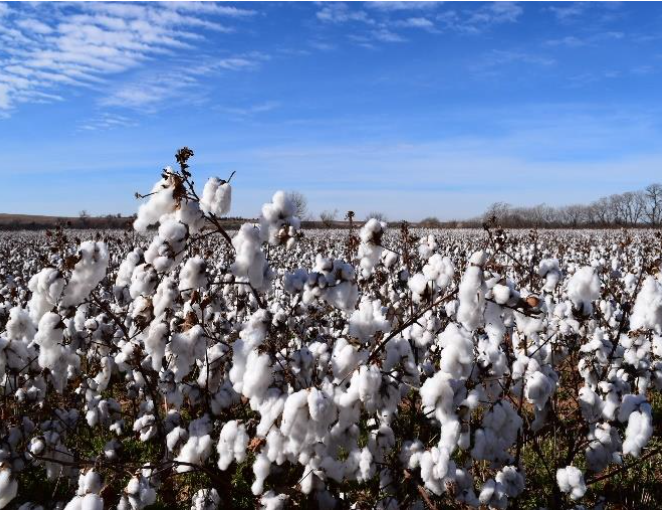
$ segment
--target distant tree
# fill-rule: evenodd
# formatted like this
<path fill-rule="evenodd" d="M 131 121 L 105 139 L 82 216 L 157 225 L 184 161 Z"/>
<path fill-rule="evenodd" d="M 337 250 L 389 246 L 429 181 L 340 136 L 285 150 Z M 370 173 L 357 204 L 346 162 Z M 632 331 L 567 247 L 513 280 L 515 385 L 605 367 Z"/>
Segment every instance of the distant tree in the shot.
<path fill-rule="evenodd" d="M 332 227 L 335 221 L 338 214 L 338 210 L 334 209 L 333 211 L 328 210 L 320 213 L 320 219 L 324 227 L 328 228 Z"/>
<path fill-rule="evenodd" d="M 657 183 L 648 185 L 644 190 L 646 198 L 646 207 L 645 212 L 649 222 L 653 226 L 658 226 L 662 217 L 662 185 Z"/>
<path fill-rule="evenodd" d="M 430 228 L 437 228 L 441 226 L 441 221 L 436 217 L 432 216 L 422 219 L 419 223 L 421 227 Z"/>
<path fill-rule="evenodd" d="M 79 212 L 79 218 L 84 219 L 86 219 L 90 217 L 89 213 L 84 209 Z"/>
<path fill-rule="evenodd" d="M 388 221 L 386 215 L 383 213 L 375 211 L 373 211 L 368 214 L 366 218 L 366 221 L 373 218 L 378 220 L 379 221 L 386 222 Z"/>
<path fill-rule="evenodd" d="M 295 191 L 289 191 L 286 195 L 293 203 L 295 207 L 295 216 L 299 217 L 302 220 L 308 219 L 308 202 L 306 197 L 301 192 Z"/>

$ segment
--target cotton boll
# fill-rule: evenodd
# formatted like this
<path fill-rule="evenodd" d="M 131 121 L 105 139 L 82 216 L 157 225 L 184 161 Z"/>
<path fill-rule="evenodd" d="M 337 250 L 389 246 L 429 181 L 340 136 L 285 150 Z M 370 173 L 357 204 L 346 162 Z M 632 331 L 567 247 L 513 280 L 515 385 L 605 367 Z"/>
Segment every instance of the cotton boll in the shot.
<path fill-rule="evenodd" d="M 192 257 L 187 260 L 180 274 L 179 290 L 202 289 L 206 289 L 208 284 L 208 278 L 206 272 L 206 263 L 201 257 L 195 256 L 197 257 Z"/>
<path fill-rule="evenodd" d="M 141 264 L 136 266 L 131 277 L 131 284 L 129 290 L 131 298 L 135 299 L 140 296 L 150 296 L 156 288 L 159 280 L 156 270 L 151 264 Z"/>
<path fill-rule="evenodd" d="M 221 498 L 216 489 L 212 488 L 213 489 L 201 489 L 197 491 L 192 500 L 191 510 L 217 510 L 221 502 Z"/>
<path fill-rule="evenodd" d="M 233 247 L 235 248 L 235 260 L 231 267 L 232 273 L 241 281 L 249 282 L 255 290 L 264 290 L 269 282 L 269 268 L 264 254 L 261 248 L 261 244 L 260 229 L 250 224 L 244 224 L 232 240 Z"/>
<path fill-rule="evenodd" d="M 272 202 L 263 205 L 260 221 L 262 240 L 267 241 L 272 245 L 280 245 L 286 243 L 295 236 L 300 227 L 300 219 L 295 216 L 296 211 L 296 207 L 293 201 L 282 191 L 277 191 L 272 198 Z"/>
<path fill-rule="evenodd" d="M 653 329 L 658 332 L 662 332 L 662 284 L 652 276 L 648 276 L 645 280 L 636 298 L 630 319 L 630 326 L 631 330 L 646 329 Z"/>
<path fill-rule="evenodd" d="M 427 263 L 423 266 L 423 273 L 427 279 L 433 282 L 436 290 L 443 290 L 451 283 L 454 276 L 455 269 L 451 260 L 449 257 L 443 257 L 439 254 L 434 254 L 429 258 Z"/>
<path fill-rule="evenodd" d="M 573 466 L 568 466 L 564 468 L 558 469 L 556 475 L 557 483 L 561 491 L 565 493 L 569 493 L 570 498 L 574 500 L 582 498 L 586 492 L 587 488 L 584 481 L 583 473 L 577 468 Z"/>
<path fill-rule="evenodd" d="M 151 264 L 158 273 L 166 273 L 171 271 L 183 258 L 187 240 L 189 236 L 188 227 L 184 224 L 178 221 L 172 220 L 166 220 L 159 227 L 158 234 L 153 239 L 145 254 L 145 259 L 148 264 Z"/>
<path fill-rule="evenodd" d="M 466 270 L 462 278 L 458 291 L 459 306 L 457 312 L 457 319 L 466 329 L 471 331 L 483 325 L 484 321 L 485 298 L 486 286 L 484 282 L 483 275 L 482 265 L 486 262 L 487 258 L 484 252 L 480 251 L 474 254 L 470 260 L 470 265 Z"/>
<path fill-rule="evenodd" d="M 5 507 L 17 496 L 18 490 L 18 482 L 13 478 L 11 470 L 3 463 L 0 466 L 0 509 Z"/>
<path fill-rule="evenodd" d="M 439 344 L 442 348 L 440 366 L 440 370 L 451 375 L 454 379 L 465 379 L 470 375 L 473 364 L 473 340 L 470 334 L 453 323 L 450 323 L 445 330 L 439 337 Z"/>
<path fill-rule="evenodd" d="M 226 423 L 221 430 L 219 442 L 217 446 L 217 451 L 219 455 L 218 466 L 224 472 L 235 459 L 239 463 L 244 461 L 246 457 L 246 449 L 248 445 L 249 438 L 244 425 L 233 420 Z"/>
<path fill-rule="evenodd" d="M 384 232 L 387 226 L 385 222 L 381 222 L 373 218 L 367 221 L 361 229 L 359 235 L 361 242 L 358 251 L 358 256 L 360 259 L 360 265 L 362 272 L 364 278 L 370 277 L 374 271 L 374 269 L 379 262 L 382 254 L 383 248 L 381 245 L 381 240 Z"/>
<path fill-rule="evenodd" d="M 64 288 L 65 283 L 61 273 L 57 270 L 53 268 L 44 268 L 30 279 L 27 287 L 33 293 L 28 305 L 31 318 L 37 323 L 45 313 L 52 310 L 56 306 Z"/>
<path fill-rule="evenodd" d="M 288 498 L 287 494 L 277 494 L 273 491 L 269 490 L 260 497 L 261 510 L 281 510 L 285 508 L 285 504 Z"/>
<path fill-rule="evenodd" d="M 176 181 L 174 176 L 170 175 L 165 177 L 155 184 L 152 190 L 147 202 L 141 205 L 138 210 L 137 217 L 133 225 L 135 230 L 142 234 L 146 234 L 148 227 L 159 222 L 161 216 L 169 214 L 174 212 L 177 206 L 177 202 L 174 196 Z M 172 173 L 172 171 L 168 166 L 165 170 Z"/>
<path fill-rule="evenodd" d="M 373 301 L 365 299 L 359 305 L 359 309 L 354 312 L 351 317 L 349 323 L 349 333 L 364 343 L 370 343 L 377 332 L 381 332 L 385 333 L 389 332 L 391 327 L 382 310 L 381 301 L 377 300 Z"/>
<path fill-rule="evenodd" d="M 263 449 L 256 457 L 256 459 L 253 465 L 253 472 L 255 476 L 255 480 L 251 487 L 252 493 L 257 496 L 263 493 L 265 480 L 269 474 L 271 464 Z"/>
<path fill-rule="evenodd" d="M 625 433 L 625 439 L 623 443 L 623 454 L 630 454 L 637 458 L 641 455 L 641 450 L 645 447 L 652 436 L 653 432 L 652 415 L 652 407 L 646 402 L 642 402 L 629 414 L 627 427 Z M 619 420 L 621 417 L 619 412 L 619 414 Z"/>
<path fill-rule="evenodd" d="M 177 465 L 176 470 L 179 473 L 189 472 L 193 470 L 192 465 L 203 465 L 212 453 L 213 445 L 210 434 L 211 428 L 210 418 L 206 415 L 201 418 L 192 421 L 189 426 L 189 439 L 184 445 L 175 459 L 176 463 L 183 463 Z"/>
<path fill-rule="evenodd" d="M 594 268 L 590 267 L 582 267 L 575 272 L 569 280 L 567 284 L 567 293 L 574 306 L 585 315 L 591 315 L 593 310 L 593 306 L 592 302 L 596 300 L 600 297 L 601 285 L 599 278 Z"/>
<path fill-rule="evenodd" d="M 109 261 L 109 255 L 106 245 L 102 242 L 87 241 L 82 243 L 76 255 L 79 260 L 75 265 L 70 278 L 69 282 L 64 290 L 62 302 L 62 306 L 73 306 L 81 303 L 88 298 L 90 293 L 101 281 L 105 276 Z"/>
<path fill-rule="evenodd" d="M 229 183 L 216 177 L 212 177 L 205 184 L 200 202 L 201 209 L 207 214 L 212 214 L 216 216 L 223 216 L 229 213 L 231 205 L 231 195 L 232 190 Z"/>

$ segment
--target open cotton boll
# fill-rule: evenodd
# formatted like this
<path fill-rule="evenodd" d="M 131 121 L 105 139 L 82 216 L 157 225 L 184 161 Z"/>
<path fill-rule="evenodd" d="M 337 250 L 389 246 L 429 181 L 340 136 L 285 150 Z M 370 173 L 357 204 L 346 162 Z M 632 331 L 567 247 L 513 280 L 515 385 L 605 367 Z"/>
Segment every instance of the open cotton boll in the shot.
<path fill-rule="evenodd" d="M 485 299 L 486 286 L 483 277 L 483 271 L 482 267 L 487 260 L 487 256 L 482 250 L 473 254 L 470 260 L 470 264 L 463 276 L 458 291 L 459 306 L 457 312 L 457 319 L 467 330 L 471 331 L 483 325 L 484 321 Z"/>
<path fill-rule="evenodd" d="M 593 310 L 593 306 L 592 302 L 596 300 L 600 297 L 601 285 L 598 275 L 593 267 L 586 266 L 577 270 L 568 281 L 567 286 L 567 292 L 568 298 L 572 301 L 573 305 L 585 315 L 591 315 Z"/>
<path fill-rule="evenodd" d="M 0 509 L 5 508 L 17 496 L 18 490 L 18 482 L 13 478 L 11 470 L 3 463 L 0 466 Z"/>
<path fill-rule="evenodd" d="M 229 183 L 216 177 L 212 177 L 205 184 L 200 202 L 200 208 L 207 214 L 212 214 L 216 216 L 224 216 L 230 211 L 232 190 Z"/>
<path fill-rule="evenodd" d="M 28 288 L 32 292 L 32 296 L 28 304 L 31 318 L 37 323 L 45 313 L 51 310 L 56 306 L 64 288 L 65 283 L 61 273 L 57 270 L 53 268 L 44 268 L 37 274 L 32 277 L 28 284 Z"/>
<path fill-rule="evenodd" d="M 652 409 L 649 403 L 645 401 L 645 397 L 638 395 L 626 395 L 620 408 L 618 417 L 621 422 L 627 420 L 628 424 L 625 433 L 625 439 L 623 442 L 623 454 L 630 454 L 635 457 L 639 457 L 642 449 L 646 446 L 653 434 L 652 413 Z"/>
<path fill-rule="evenodd" d="M 449 257 L 443 257 L 439 254 L 433 254 L 428 260 L 427 264 L 424 265 L 423 269 L 423 273 L 427 279 L 433 281 L 438 290 L 444 290 L 452 281 L 455 270 L 451 260 Z"/>
<path fill-rule="evenodd" d="M 295 216 L 296 210 L 296 206 L 284 191 L 278 191 L 273 195 L 271 203 L 267 203 L 263 205 L 260 221 L 262 240 L 266 241 L 275 246 L 287 243 L 295 236 L 300 227 L 300 219 Z"/>
<path fill-rule="evenodd" d="M 349 321 L 349 334 L 364 343 L 369 343 L 374 337 L 377 332 L 388 333 L 392 327 L 382 311 L 382 305 L 380 300 L 372 300 L 364 298 L 359 305 L 359 309 L 354 312 Z"/>
<path fill-rule="evenodd" d="M 360 230 L 359 235 L 361 242 L 358 251 L 358 256 L 360 259 L 360 265 L 363 277 L 367 278 L 372 275 L 376 266 L 379 262 L 384 248 L 381 245 L 382 236 L 387 226 L 385 222 L 381 222 L 373 218 L 367 221 Z"/>
<path fill-rule="evenodd" d="M 168 176 L 162 179 L 154 185 L 146 203 L 141 204 L 138 210 L 137 217 L 133 224 L 135 230 L 142 234 L 146 234 L 148 227 L 159 222 L 161 216 L 174 212 L 177 206 L 177 202 L 174 196 L 175 182 L 174 177 Z M 172 168 L 166 167 L 165 170 L 171 172 Z"/>
<path fill-rule="evenodd" d="M 71 277 L 64 291 L 64 295 L 62 301 L 62 306 L 69 306 L 78 305 L 88 298 L 92 290 L 102 281 L 106 274 L 109 260 L 109 255 L 105 242 L 86 241 L 82 243 L 77 252 L 78 261 L 74 267 Z"/>
<path fill-rule="evenodd" d="M 232 244 L 235 249 L 235 260 L 231 267 L 232 273 L 241 281 L 249 282 L 254 289 L 258 290 L 262 290 L 268 285 L 270 273 L 268 264 L 265 256 L 261 248 L 262 241 L 260 235 L 260 229 L 251 224 L 247 223 L 242 225 L 240 229 L 232 240 Z"/>
<path fill-rule="evenodd" d="M 583 473 L 577 468 L 573 466 L 568 466 L 564 468 L 558 469 L 556 475 L 556 479 L 560 490 L 565 493 L 568 493 L 571 499 L 576 500 L 582 498 L 586 492 L 587 488 L 584 481 Z"/>
<path fill-rule="evenodd" d="M 206 272 L 206 264 L 202 257 L 196 256 L 188 259 L 185 264 L 180 273 L 180 277 L 179 290 L 202 289 L 206 289 L 208 285 L 208 278 Z"/>
<path fill-rule="evenodd" d="M 541 260 L 538 267 L 538 274 L 545 279 L 545 284 L 543 287 L 543 291 L 550 293 L 554 291 L 560 279 L 561 275 L 558 258 L 547 258 Z"/>
<path fill-rule="evenodd" d="M 288 498 L 287 494 L 278 494 L 271 490 L 263 494 L 260 499 L 261 510 L 281 510 L 285 508 L 285 504 Z"/>
<path fill-rule="evenodd" d="M 129 291 L 131 298 L 135 299 L 140 296 L 151 296 L 155 290 L 159 280 L 156 270 L 152 265 L 143 263 L 135 267 L 132 273 Z"/>
<path fill-rule="evenodd" d="M 636 298 L 630 319 L 630 326 L 631 330 L 644 329 L 653 329 L 659 333 L 662 332 L 662 284 L 652 276 L 648 276 L 645 280 Z"/>
<path fill-rule="evenodd" d="M 209 489 L 201 489 L 193 496 L 191 510 L 217 510 L 221 502 L 221 498 L 217 490 L 213 488 Z"/>
<path fill-rule="evenodd" d="M 163 222 L 159 227 L 158 234 L 153 239 L 145 254 L 145 261 L 155 267 L 157 272 L 161 273 L 168 272 L 183 259 L 186 245 L 189 235 L 187 226 L 181 222 L 170 219 Z"/>
<path fill-rule="evenodd" d="M 271 465 L 271 463 L 263 449 L 256 457 L 256 459 L 253 465 L 253 472 L 255 476 L 255 479 L 251 487 L 252 493 L 257 496 L 263 493 L 264 487 L 264 483 L 269 474 Z"/>
<path fill-rule="evenodd" d="M 465 330 L 458 327 L 455 323 L 450 323 L 441 335 L 439 335 L 439 344 L 442 348 L 440 364 L 440 370 L 450 375 L 456 379 L 465 379 L 470 375 L 473 364 L 473 340 L 470 334 Z"/>
<path fill-rule="evenodd" d="M 218 466 L 223 471 L 227 469 L 230 465 L 235 460 L 239 463 L 243 462 L 246 458 L 246 450 L 249 441 L 249 437 L 244 424 L 239 424 L 235 419 L 226 423 L 221 430 L 219 442 L 217 446 L 217 451 L 219 455 Z"/>
<path fill-rule="evenodd" d="M 180 473 L 188 472 L 194 470 L 193 466 L 203 465 L 213 451 L 213 443 L 210 435 L 211 429 L 211 423 L 208 415 L 204 415 L 203 417 L 192 421 L 189 426 L 189 440 L 184 444 L 174 462 L 182 464 L 177 464 L 176 471 Z"/>

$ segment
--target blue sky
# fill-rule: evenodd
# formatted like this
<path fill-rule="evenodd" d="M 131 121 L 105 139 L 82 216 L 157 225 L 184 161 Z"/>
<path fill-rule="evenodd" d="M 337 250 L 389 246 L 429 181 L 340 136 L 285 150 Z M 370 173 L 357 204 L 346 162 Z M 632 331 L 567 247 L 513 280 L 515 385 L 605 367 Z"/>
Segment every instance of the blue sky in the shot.
<path fill-rule="evenodd" d="M 0 212 L 76 215 L 82 208 L 94 214 L 135 212 L 134 191 L 147 191 L 179 146 L 188 145 L 196 151 L 192 167 L 200 185 L 211 175 L 225 176 L 235 170 L 233 214 L 253 216 L 276 189 L 298 190 L 307 195 L 313 214 L 326 209 L 385 212 L 389 218 L 419 219 L 430 214 L 445 219 L 477 215 L 495 200 L 521 205 L 584 203 L 611 193 L 637 189 L 662 178 L 662 5 L 655 3 L 587 3 L 327 2 L 323 3 L 196 3 L 182 4 L 70 3 L 0 4 Z"/>

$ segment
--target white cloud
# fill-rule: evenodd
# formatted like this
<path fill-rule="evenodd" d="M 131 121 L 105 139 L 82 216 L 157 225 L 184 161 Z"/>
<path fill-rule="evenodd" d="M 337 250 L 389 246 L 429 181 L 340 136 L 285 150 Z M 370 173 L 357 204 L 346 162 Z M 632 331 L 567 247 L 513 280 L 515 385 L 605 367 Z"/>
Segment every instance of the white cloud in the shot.
<path fill-rule="evenodd" d="M 440 13 L 437 18 L 446 28 L 462 32 L 479 34 L 492 26 L 507 23 L 514 23 L 518 21 L 524 11 L 522 7 L 517 3 L 504 1 L 505 2 L 492 2 L 477 8 L 473 7 L 459 10 L 452 9 Z"/>
<path fill-rule="evenodd" d="M 384 11 L 422 10 L 431 10 L 436 8 L 444 2 L 430 1 L 374 1 L 370 2 L 366 2 L 365 5 L 373 9 Z"/>
<path fill-rule="evenodd" d="M 326 22 L 336 23 L 357 22 L 361 22 L 369 24 L 374 24 L 374 20 L 369 17 L 365 11 L 361 10 L 356 10 L 344 3 L 340 2 L 331 2 L 323 5 L 322 9 L 318 11 L 316 15 L 319 20 Z"/>
<path fill-rule="evenodd" d="M 430 29 L 434 28 L 434 23 L 428 19 L 423 17 L 411 17 L 404 20 L 400 20 L 395 23 L 399 26 L 410 28 L 415 28 Z"/>
<path fill-rule="evenodd" d="M 71 5 L 56 4 L 0 5 L 0 17 L 5 16 L 0 27 L 0 109 L 7 113 L 23 102 L 57 100 L 62 98 L 62 87 L 85 87 L 103 90 L 109 88 L 115 76 L 131 71 L 139 71 L 149 62 L 177 58 L 206 44 L 206 32 L 229 33 L 235 28 L 222 23 L 222 19 L 237 20 L 254 16 L 256 11 L 230 6 L 202 3 L 137 4 L 128 3 L 94 2 Z M 118 86 L 105 103 L 112 104 L 124 93 L 128 105 L 154 104 L 159 97 L 170 97 L 165 91 L 167 84 L 152 85 L 149 90 L 155 95 L 147 97 L 143 91 L 131 89 L 132 83 Z M 206 71 L 250 68 L 254 64 L 246 58 L 225 57 L 210 65 Z"/>

